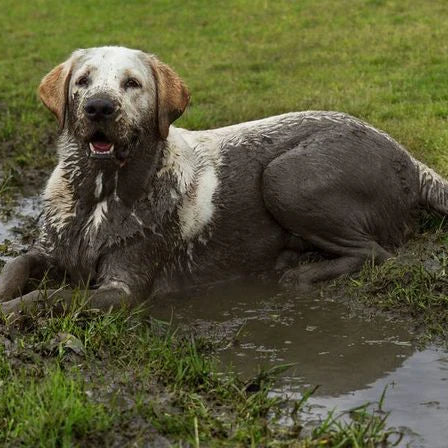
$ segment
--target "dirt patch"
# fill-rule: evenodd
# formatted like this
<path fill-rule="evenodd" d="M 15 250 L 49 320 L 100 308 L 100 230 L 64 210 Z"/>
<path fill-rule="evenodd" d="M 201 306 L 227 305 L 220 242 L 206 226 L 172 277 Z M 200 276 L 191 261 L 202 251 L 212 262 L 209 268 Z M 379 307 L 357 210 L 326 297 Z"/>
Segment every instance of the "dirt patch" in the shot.
<path fill-rule="evenodd" d="M 0 142 L 0 156 L 3 161 L 0 173 L 0 195 L 2 214 L 5 209 L 11 209 L 16 199 L 31 196 L 42 189 L 48 177 L 51 170 L 55 165 L 57 160 L 55 148 L 57 133 L 53 130 L 47 130 L 39 133 L 39 135 L 15 135 L 14 140 L 9 140 Z"/>

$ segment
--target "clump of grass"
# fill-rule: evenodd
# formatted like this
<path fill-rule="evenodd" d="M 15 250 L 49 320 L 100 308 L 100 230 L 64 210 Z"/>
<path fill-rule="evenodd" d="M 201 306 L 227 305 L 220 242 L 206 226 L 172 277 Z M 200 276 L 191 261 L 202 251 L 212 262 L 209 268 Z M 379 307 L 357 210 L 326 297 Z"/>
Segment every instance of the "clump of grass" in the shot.
<path fill-rule="evenodd" d="M 334 412 L 330 412 L 326 418 L 318 427 L 313 429 L 311 438 L 317 440 L 317 444 L 313 445 L 314 441 L 310 441 L 311 446 L 355 447 L 371 447 L 398 446 L 402 440 L 403 434 L 392 429 L 388 429 L 386 423 L 388 414 L 383 412 L 379 409 L 375 411 L 369 410 L 369 404 L 366 404 L 345 413 L 350 417 L 348 421 L 343 419 L 344 415 L 335 416 Z"/>
<path fill-rule="evenodd" d="M 0 198 L 2 198 L 5 194 L 6 193 L 8 188 L 8 184 L 11 178 L 11 175 L 6 175 L 0 182 Z"/>
<path fill-rule="evenodd" d="M 410 264 L 403 265 L 394 260 L 388 262 L 381 266 L 376 266 L 364 268 L 359 278 L 352 282 L 357 285 L 363 283 L 372 295 L 377 298 L 380 304 L 391 307 L 398 306 L 402 306 L 408 308 L 413 315 L 420 313 L 433 308 L 444 310 L 448 308 L 448 284 L 444 267 L 438 272 L 431 272 L 422 264 Z M 444 262 L 446 260 L 435 257 L 434 259 L 437 263 Z"/>
<path fill-rule="evenodd" d="M 6 215 L 9 210 L 11 203 L 12 196 L 13 196 L 11 187 L 12 177 L 11 172 L 2 172 L 0 169 L 0 202 L 1 206 L 0 211 L 0 217 Z"/>
<path fill-rule="evenodd" d="M 109 428 L 114 419 L 113 414 L 104 405 L 90 401 L 85 394 L 85 386 L 82 380 L 67 376 L 58 368 L 51 369 L 42 379 L 26 377 L 20 373 L 17 375 L 4 367 L 1 371 L 2 381 L 0 399 L 0 443 L 7 444 L 19 444 L 23 446 L 60 447 L 70 447 L 75 443 L 82 446 L 84 441 L 101 439 L 105 432 Z"/>
<path fill-rule="evenodd" d="M 438 222 L 439 228 L 430 230 L 402 247 L 396 257 L 379 266 L 367 262 L 360 274 L 350 279 L 348 290 L 350 297 L 356 298 L 365 304 L 374 306 L 379 309 L 397 314 L 410 315 L 416 327 L 421 326 L 425 331 L 425 335 L 429 337 L 442 337 L 446 340 L 448 333 L 448 281 L 446 276 L 448 265 L 448 253 L 446 249 L 447 235 Z"/>

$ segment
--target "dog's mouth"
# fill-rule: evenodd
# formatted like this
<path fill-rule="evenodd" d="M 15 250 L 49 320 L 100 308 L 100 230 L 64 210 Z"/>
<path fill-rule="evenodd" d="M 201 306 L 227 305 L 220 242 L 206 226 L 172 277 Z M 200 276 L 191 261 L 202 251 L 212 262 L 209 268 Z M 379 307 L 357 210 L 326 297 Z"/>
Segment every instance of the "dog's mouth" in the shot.
<path fill-rule="evenodd" d="M 96 130 L 87 138 L 86 147 L 87 156 L 92 159 L 100 161 L 109 159 L 115 162 L 122 168 L 125 164 L 130 155 L 131 148 L 136 145 L 138 138 L 136 134 L 131 138 L 126 139 L 117 137 L 110 137 L 102 130 Z"/>
<path fill-rule="evenodd" d="M 107 137 L 103 132 L 97 130 L 93 135 L 89 143 L 90 156 L 94 158 L 109 158 L 113 157 L 114 153 L 114 145 Z"/>

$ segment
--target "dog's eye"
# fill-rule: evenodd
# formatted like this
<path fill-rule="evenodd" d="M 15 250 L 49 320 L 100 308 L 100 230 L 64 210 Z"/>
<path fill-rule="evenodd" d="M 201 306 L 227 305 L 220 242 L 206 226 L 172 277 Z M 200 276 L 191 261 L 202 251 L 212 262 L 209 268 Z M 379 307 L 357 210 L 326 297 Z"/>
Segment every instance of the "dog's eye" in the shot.
<path fill-rule="evenodd" d="M 125 81 L 124 86 L 125 89 L 132 88 L 137 88 L 141 87 L 141 84 L 134 78 L 130 78 Z"/>
<path fill-rule="evenodd" d="M 84 75 L 85 76 L 81 76 L 76 82 L 77 87 L 78 86 L 82 86 L 83 87 L 87 86 L 89 81 L 88 77 Z"/>

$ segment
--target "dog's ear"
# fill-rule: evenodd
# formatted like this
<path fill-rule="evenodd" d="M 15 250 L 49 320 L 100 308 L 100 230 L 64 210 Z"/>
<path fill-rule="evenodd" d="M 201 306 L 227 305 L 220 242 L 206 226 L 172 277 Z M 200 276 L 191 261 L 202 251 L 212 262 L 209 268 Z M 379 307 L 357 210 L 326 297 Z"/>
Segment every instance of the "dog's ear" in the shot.
<path fill-rule="evenodd" d="M 38 90 L 40 98 L 45 106 L 57 117 L 60 128 L 64 126 L 66 106 L 68 95 L 68 88 L 72 66 L 70 58 L 69 60 L 57 66 L 46 75 L 41 82 Z"/>
<path fill-rule="evenodd" d="M 157 109 L 158 125 L 160 136 L 165 139 L 167 138 L 170 124 L 180 117 L 189 103 L 190 97 L 189 91 L 180 77 L 167 65 L 159 61 L 155 58 L 151 56 L 150 62 L 156 84 L 157 98 Z"/>

